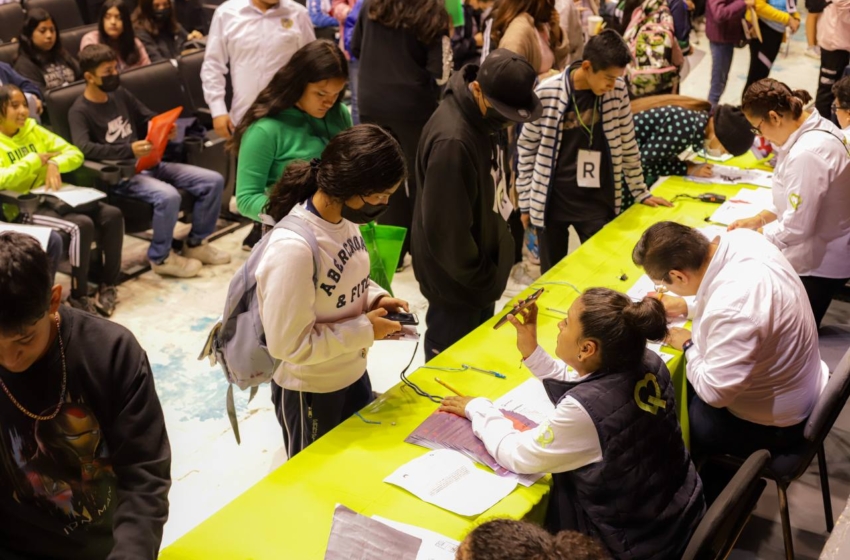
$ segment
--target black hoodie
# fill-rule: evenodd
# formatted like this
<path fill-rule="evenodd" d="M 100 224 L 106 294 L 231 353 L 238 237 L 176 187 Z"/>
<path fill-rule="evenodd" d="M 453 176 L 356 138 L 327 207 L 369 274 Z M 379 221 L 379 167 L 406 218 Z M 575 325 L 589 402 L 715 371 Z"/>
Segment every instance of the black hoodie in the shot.
<path fill-rule="evenodd" d="M 506 222 L 494 208 L 495 188 L 492 172 L 496 157 L 497 138 L 504 148 L 505 133 L 494 134 L 487 120 L 483 117 L 468 85 L 477 78 L 478 66 L 468 65 L 450 78 L 444 100 L 425 126 L 418 147 L 415 170 L 418 188 L 412 228 L 412 252 L 415 256 L 414 270 L 422 292 L 428 300 L 473 309 L 485 309 L 502 297 L 514 260 L 514 242 Z"/>

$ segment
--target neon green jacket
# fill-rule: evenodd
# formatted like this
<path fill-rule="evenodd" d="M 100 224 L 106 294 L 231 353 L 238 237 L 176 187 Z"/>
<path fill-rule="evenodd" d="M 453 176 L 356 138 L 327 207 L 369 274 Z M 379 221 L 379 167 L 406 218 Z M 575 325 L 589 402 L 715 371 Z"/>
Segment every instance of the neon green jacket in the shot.
<path fill-rule="evenodd" d="M 12 190 L 25 193 L 44 184 L 48 166 L 41 164 L 39 153 L 58 152 L 57 156 L 52 159 L 58 166 L 60 173 L 67 173 L 80 167 L 84 160 L 83 154 L 79 149 L 40 125 L 33 118 L 28 118 L 23 127 L 12 138 L 0 132 L 0 190 Z"/>

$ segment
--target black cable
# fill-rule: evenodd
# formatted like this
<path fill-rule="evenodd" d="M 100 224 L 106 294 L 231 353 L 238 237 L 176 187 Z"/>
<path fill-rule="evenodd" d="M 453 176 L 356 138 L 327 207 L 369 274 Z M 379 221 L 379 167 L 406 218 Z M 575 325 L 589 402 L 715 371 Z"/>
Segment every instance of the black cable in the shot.
<path fill-rule="evenodd" d="M 435 403 L 442 403 L 443 397 L 433 395 L 423 390 L 407 378 L 406 374 L 413 362 L 419 346 L 419 342 L 417 340 L 413 353 L 409 362 L 400 374 L 400 378 L 403 383 L 414 391 L 417 395 L 428 399 Z"/>

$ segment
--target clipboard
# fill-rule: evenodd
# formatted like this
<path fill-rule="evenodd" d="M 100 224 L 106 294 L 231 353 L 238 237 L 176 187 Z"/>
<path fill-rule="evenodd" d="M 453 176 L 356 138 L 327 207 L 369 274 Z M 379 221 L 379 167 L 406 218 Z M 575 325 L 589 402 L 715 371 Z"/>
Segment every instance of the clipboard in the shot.
<path fill-rule="evenodd" d="M 181 106 L 156 116 L 150 120 L 146 139 L 154 146 L 148 155 L 138 159 L 135 170 L 138 173 L 150 168 L 160 163 L 168 143 L 168 138 L 172 129 L 184 108 Z"/>

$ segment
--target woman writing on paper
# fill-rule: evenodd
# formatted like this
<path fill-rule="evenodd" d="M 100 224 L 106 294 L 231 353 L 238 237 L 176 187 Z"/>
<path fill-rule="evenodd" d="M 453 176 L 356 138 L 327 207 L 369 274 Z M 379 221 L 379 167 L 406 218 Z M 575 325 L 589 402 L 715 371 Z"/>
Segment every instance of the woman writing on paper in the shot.
<path fill-rule="evenodd" d="M 850 148 L 842 131 L 815 110 L 810 113 L 804 112 L 804 106 L 811 101 L 811 96 L 803 90 L 793 91 L 785 84 L 772 79 L 764 79 L 748 87 L 743 98 L 743 110 L 755 133 L 767 139 L 777 147 L 777 163 L 773 177 L 773 207 L 750 218 L 735 221 L 729 226 L 730 230 L 743 227 L 760 231 L 779 248 L 800 276 L 807 293 L 818 327 L 833 297 L 850 278 L 850 158 Z"/>
<path fill-rule="evenodd" d="M 31 219 L 34 224 L 50 227 L 70 236 L 69 257 L 72 268 L 72 285 L 69 303 L 76 308 L 109 316 L 114 310 L 117 298 L 116 286 L 120 272 L 124 227 L 123 216 L 117 208 L 98 202 L 91 203 L 80 209 L 56 205 L 53 197 L 46 196 Z M 49 190 L 59 190 L 62 185 L 61 173 L 67 173 L 80 167 L 84 159 L 80 150 L 36 123 L 29 115 L 27 103 L 22 91 L 15 85 L 2 85 L 0 89 L 0 189 L 28 193 L 33 189 L 44 186 Z M 6 206 L 2 209 L 6 218 L 11 221 L 19 218 L 17 208 Z M 88 298 L 88 283 L 90 279 L 100 285 L 95 299 Z M 97 243 L 95 255 L 96 265 L 90 276 L 93 242 Z"/>
<path fill-rule="evenodd" d="M 537 305 L 522 311 L 522 320 L 509 318 L 517 331 L 517 346 L 527 367 L 541 380 L 556 407 L 547 420 L 531 431 L 518 432 L 490 401 L 482 398 L 446 397 L 440 409 L 470 418 L 473 430 L 500 465 L 520 474 L 554 473 L 554 489 L 547 516 L 548 527 L 552 532 L 571 528 L 600 538 L 614 558 L 678 559 L 706 509 L 700 481 L 685 445 L 677 418 L 674 391 L 669 372 L 659 356 L 646 349 L 647 340 L 662 340 L 668 332 L 663 304 L 653 297 L 636 303 L 624 294 L 605 288 L 591 288 L 576 299 L 559 327 L 555 360 L 537 344 Z"/>
<path fill-rule="evenodd" d="M 401 330 L 400 323 L 383 318 L 389 313 L 409 309 L 407 302 L 391 297 L 370 278 L 369 256 L 357 224 L 370 222 L 384 212 L 390 199 L 408 175 L 401 145 L 387 132 L 375 125 L 360 125 L 337 134 L 316 160 L 291 162 L 270 194 L 266 211 L 277 223 L 287 215 L 296 219 L 315 238 L 318 254 L 313 254 L 308 237 L 279 226 L 265 236 L 255 250 L 264 251 L 256 272 L 259 311 L 270 355 L 281 362 L 273 375 L 272 398 L 290 458 L 372 401 L 371 385 L 366 368 L 366 354 L 375 341 Z"/>
<path fill-rule="evenodd" d="M 642 98 L 632 102 L 636 138 L 640 151 L 642 169 L 647 184 L 652 185 L 660 176 L 683 176 L 712 177 L 712 167 L 705 158 L 705 163 L 680 160 L 679 155 L 689 149 L 698 155 L 717 157 L 728 153 L 734 156 L 744 155 L 752 146 L 754 138 L 748 122 L 739 108 L 726 105 L 719 105 L 713 108 L 709 102 L 678 95 L 662 95 Z"/>

